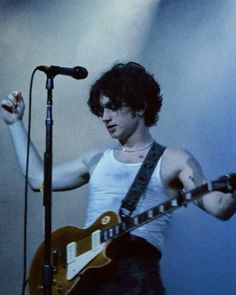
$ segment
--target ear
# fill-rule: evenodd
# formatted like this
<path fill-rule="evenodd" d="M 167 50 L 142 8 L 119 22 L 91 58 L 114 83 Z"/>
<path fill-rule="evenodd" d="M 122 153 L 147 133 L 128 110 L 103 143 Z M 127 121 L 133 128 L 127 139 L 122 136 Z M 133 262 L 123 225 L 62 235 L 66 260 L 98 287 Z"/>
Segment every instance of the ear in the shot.
<path fill-rule="evenodd" d="M 142 110 L 143 111 L 138 111 L 137 113 L 139 117 L 143 117 L 144 111 Z"/>
<path fill-rule="evenodd" d="M 144 103 L 142 109 L 141 109 L 137 112 L 138 116 L 143 117 L 145 111 L 147 106 L 146 103 Z"/>

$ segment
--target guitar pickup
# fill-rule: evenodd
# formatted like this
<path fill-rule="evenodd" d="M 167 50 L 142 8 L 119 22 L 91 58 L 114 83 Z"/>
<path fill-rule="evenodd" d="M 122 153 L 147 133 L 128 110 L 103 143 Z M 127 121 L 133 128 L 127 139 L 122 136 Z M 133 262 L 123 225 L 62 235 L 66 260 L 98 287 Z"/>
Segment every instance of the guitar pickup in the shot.
<path fill-rule="evenodd" d="M 68 244 L 67 243 L 66 251 L 67 255 L 66 256 L 66 263 L 69 264 L 73 262 L 75 262 L 76 258 L 77 246 L 76 242 L 72 242 Z"/>
<path fill-rule="evenodd" d="M 101 247 L 100 233 L 101 231 L 99 230 L 97 230 L 93 232 L 92 235 L 92 251 L 95 251 Z"/>

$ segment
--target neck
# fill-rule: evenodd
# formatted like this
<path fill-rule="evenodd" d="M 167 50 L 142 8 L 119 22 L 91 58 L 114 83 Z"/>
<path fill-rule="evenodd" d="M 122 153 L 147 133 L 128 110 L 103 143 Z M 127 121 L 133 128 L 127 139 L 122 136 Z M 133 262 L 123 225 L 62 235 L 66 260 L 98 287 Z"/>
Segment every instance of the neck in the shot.
<path fill-rule="evenodd" d="M 119 143 L 122 148 L 130 148 L 134 149 L 137 148 L 137 149 L 149 144 L 153 142 L 153 139 L 149 131 L 149 130 L 150 129 L 145 126 L 142 130 L 138 130 L 141 132 L 138 132 L 127 138 L 119 140 Z"/>

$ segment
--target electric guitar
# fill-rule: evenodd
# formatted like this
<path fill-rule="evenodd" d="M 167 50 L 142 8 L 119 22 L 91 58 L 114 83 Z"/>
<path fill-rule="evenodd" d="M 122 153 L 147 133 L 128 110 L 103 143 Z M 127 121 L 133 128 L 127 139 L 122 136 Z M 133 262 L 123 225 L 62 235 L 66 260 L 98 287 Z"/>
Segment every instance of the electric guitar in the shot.
<path fill-rule="evenodd" d="M 51 249 L 52 247 L 51 260 L 53 271 L 52 295 L 69 294 L 78 283 L 82 275 L 89 269 L 102 267 L 108 264 L 112 260 L 106 254 L 106 249 L 112 240 L 128 232 L 168 213 L 195 200 L 205 193 L 214 191 L 231 192 L 236 190 L 236 173 L 217 178 L 217 180 L 206 183 L 188 192 L 182 192 L 176 197 L 133 217 L 121 220 L 117 213 L 111 211 L 103 213 L 91 226 L 85 229 L 81 229 L 73 226 L 66 226 L 59 229 L 52 233 L 52 238 Z M 42 243 L 37 250 L 32 260 L 28 281 L 29 285 L 29 291 L 31 295 L 42 295 L 44 290 L 41 271 L 44 261 L 44 243 Z"/>

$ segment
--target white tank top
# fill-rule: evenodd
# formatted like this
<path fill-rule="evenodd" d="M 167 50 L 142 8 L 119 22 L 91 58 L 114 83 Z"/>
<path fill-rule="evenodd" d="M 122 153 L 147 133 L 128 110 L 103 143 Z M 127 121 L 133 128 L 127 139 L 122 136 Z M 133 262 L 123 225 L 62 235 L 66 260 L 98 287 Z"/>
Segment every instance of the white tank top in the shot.
<path fill-rule="evenodd" d="M 118 213 L 122 200 L 126 195 L 142 163 L 124 163 L 115 159 L 113 153 L 113 149 L 105 151 L 93 172 L 90 179 L 89 185 L 89 189 L 88 212 L 85 226 L 88 227 L 103 213 L 110 210 Z M 164 192 L 163 186 L 161 181 L 160 174 L 161 158 L 158 162 L 147 188 L 145 192 L 139 201 L 136 209 L 131 216 L 133 216 L 149 209 L 163 202 L 168 200 Z M 136 229 L 131 232 L 132 234 L 143 238 L 153 245 L 161 252 L 164 239 L 164 233 L 171 214 L 169 213 Z"/>

